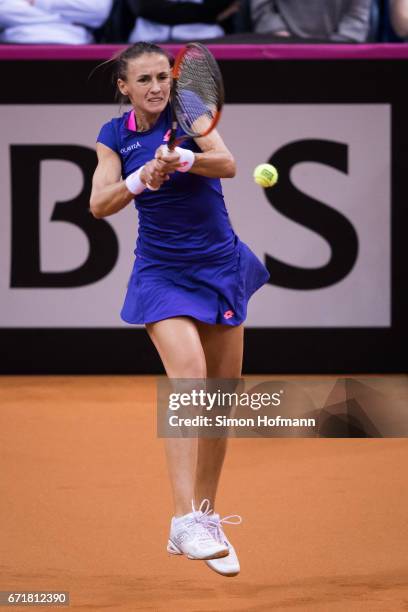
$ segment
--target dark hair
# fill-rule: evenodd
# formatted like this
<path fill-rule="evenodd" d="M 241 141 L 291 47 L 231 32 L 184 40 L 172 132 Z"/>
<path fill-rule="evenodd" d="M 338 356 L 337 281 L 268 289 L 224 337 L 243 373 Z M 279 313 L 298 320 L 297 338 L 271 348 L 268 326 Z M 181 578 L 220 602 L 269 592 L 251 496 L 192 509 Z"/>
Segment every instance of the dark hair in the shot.
<path fill-rule="evenodd" d="M 174 64 L 174 59 L 166 51 L 156 44 L 148 42 L 138 42 L 120 52 L 110 60 L 113 64 L 113 72 L 112 77 L 116 90 L 115 99 L 122 105 L 130 102 L 129 97 L 121 93 L 117 87 L 117 80 L 120 79 L 126 81 L 127 77 L 128 62 L 141 56 L 144 54 L 160 54 L 168 59 L 170 66 Z"/>

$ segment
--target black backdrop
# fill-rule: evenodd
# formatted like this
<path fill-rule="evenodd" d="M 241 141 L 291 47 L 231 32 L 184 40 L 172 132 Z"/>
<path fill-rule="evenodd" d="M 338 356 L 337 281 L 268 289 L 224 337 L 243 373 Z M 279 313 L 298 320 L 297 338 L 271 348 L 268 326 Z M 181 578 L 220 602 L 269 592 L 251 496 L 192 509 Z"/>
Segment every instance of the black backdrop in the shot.
<path fill-rule="evenodd" d="M 406 267 L 408 250 L 406 237 L 408 192 L 408 91 L 406 87 L 408 60 L 354 60 L 231 60 L 219 62 L 224 76 L 228 103 L 354 103 L 386 103 L 392 106 L 392 326 L 387 328 L 247 328 L 244 359 L 244 373 L 333 373 L 406 372 L 406 346 L 408 299 Z M 160 360 L 144 329 L 127 329 L 0 329 L 0 372 L 5 373 L 162 373 Z M 99 63 L 82 60 L 16 60 L 0 62 L 1 83 L 0 104 L 108 104 L 113 102 L 114 90 L 107 66 L 101 67 L 89 79 L 90 73 Z"/>

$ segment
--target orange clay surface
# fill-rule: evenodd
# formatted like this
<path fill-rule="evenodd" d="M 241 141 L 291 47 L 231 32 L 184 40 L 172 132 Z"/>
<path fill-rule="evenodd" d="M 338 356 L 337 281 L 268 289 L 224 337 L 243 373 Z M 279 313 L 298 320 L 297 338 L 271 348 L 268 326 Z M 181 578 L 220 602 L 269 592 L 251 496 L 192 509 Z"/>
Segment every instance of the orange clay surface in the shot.
<path fill-rule="evenodd" d="M 237 513 L 243 516 L 243 524 L 226 530 L 240 555 L 242 571 L 237 578 L 224 578 L 214 573 L 202 562 L 167 555 L 166 544 L 172 505 L 162 441 L 156 437 L 155 411 L 156 383 L 155 377 L 6 377 L 0 378 L 1 537 L 0 554 L 0 590 L 69 590 L 71 601 L 70 608 L 48 607 L 52 610 L 206 612 L 230 611 L 267 612 L 271 610 L 298 611 L 408 611 L 408 439 L 231 439 L 218 497 L 218 511 L 224 515 Z M 25 610 L 20 606 L 3 610 Z"/>

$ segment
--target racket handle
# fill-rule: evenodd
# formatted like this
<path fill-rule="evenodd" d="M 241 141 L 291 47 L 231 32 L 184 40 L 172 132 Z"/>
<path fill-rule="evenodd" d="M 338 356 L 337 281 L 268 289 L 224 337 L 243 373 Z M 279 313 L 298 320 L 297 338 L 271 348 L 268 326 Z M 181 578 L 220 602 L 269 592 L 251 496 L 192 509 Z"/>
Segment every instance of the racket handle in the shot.
<path fill-rule="evenodd" d="M 180 166 L 177 171 L 182 172 L 188 172 L 191 168 L 195 162 L 195 156 L 194 152 L 188 149 L 181 148 L 177 146 L 173 149 L 180 155 Z M 172 151 L 168 145 L 164 145 L 167 149 L 166 153 L 170 153 Z"/>
<path fill-rule="evenodd" d="M 172 124 L 169 140 L 167 144 L 169 151 L 173 151 L 177 144 L 176 137 L 178 125 L 177 120 L 173 120 L 171 126 Z"/>

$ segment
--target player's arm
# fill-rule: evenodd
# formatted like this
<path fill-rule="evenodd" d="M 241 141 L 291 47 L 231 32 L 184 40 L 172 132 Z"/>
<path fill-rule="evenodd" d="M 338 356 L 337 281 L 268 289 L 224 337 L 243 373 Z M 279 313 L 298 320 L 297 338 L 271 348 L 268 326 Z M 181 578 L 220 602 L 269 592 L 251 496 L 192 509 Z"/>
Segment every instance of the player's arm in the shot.
<path fill-rule="evenodd" d="M 189 172 L 196 174 L 213 178 L 233 178 L 236 173 L 236 164 L 233 156 L 225 144 L 217 130 L 213 130 L 211 133 L 203 137 L 196 138 L 195 141 L 201 150 L 201 153 L 195 153 L 195 161 Z"/>
<path fill-rule="evenodd" d="M 125 183 L 121 178 L 121 162 L 119 156 L 111 149 L 101 143 L 96 143 L 96 151 L 98 159 L 98 164 L 94 173 L 92 183 L 92 188 L 90 200 L 90 208 L 93 215 L 97 218 L 105 217 L 113 214 L 119 211 L 123 208 L 134 198 L 134 194 L 129 191 Z"/>
<path fill-rule="evenodd" d="M 121 161 L 116 152 L 101 143 L 97 143 L 96 148 L 98 164 L 93 177 L 90 201 L 90 209 L 95 218 L 102 218 L 117 213 L 133 200 L 137 194 L 144 190 L 148 184 L 153 187 L 159 187 L 163 181 L 168 179 L 167 173 L 161 171 L 163 165 L 157 160 L 152 160 L 145 164 L 137 177 L 137 170 L 125 180 L 121 180 Z"/>
<path fill-rule="evenodd" d="M 231 178 L 235 176 L 236 172 L 236 166 L 235 161 L 231 153 L 228 149 L 217 131 L 213 130 L 208 136 L 196 138 L 195 141 L 201 149 L 201 153 L 197 153 L 176 147 L 174 151 L 168 151 L 167 146 L 161 146 L 156 152 L 156 158 L 164 162 L 164 170 L 167 172 L 173 172 L 174 170 L 187 171 L 200 175 L 212 178 Z M 182 170 L 178 164 L 184 161 L 189 164 L 186 169 Z"/>

